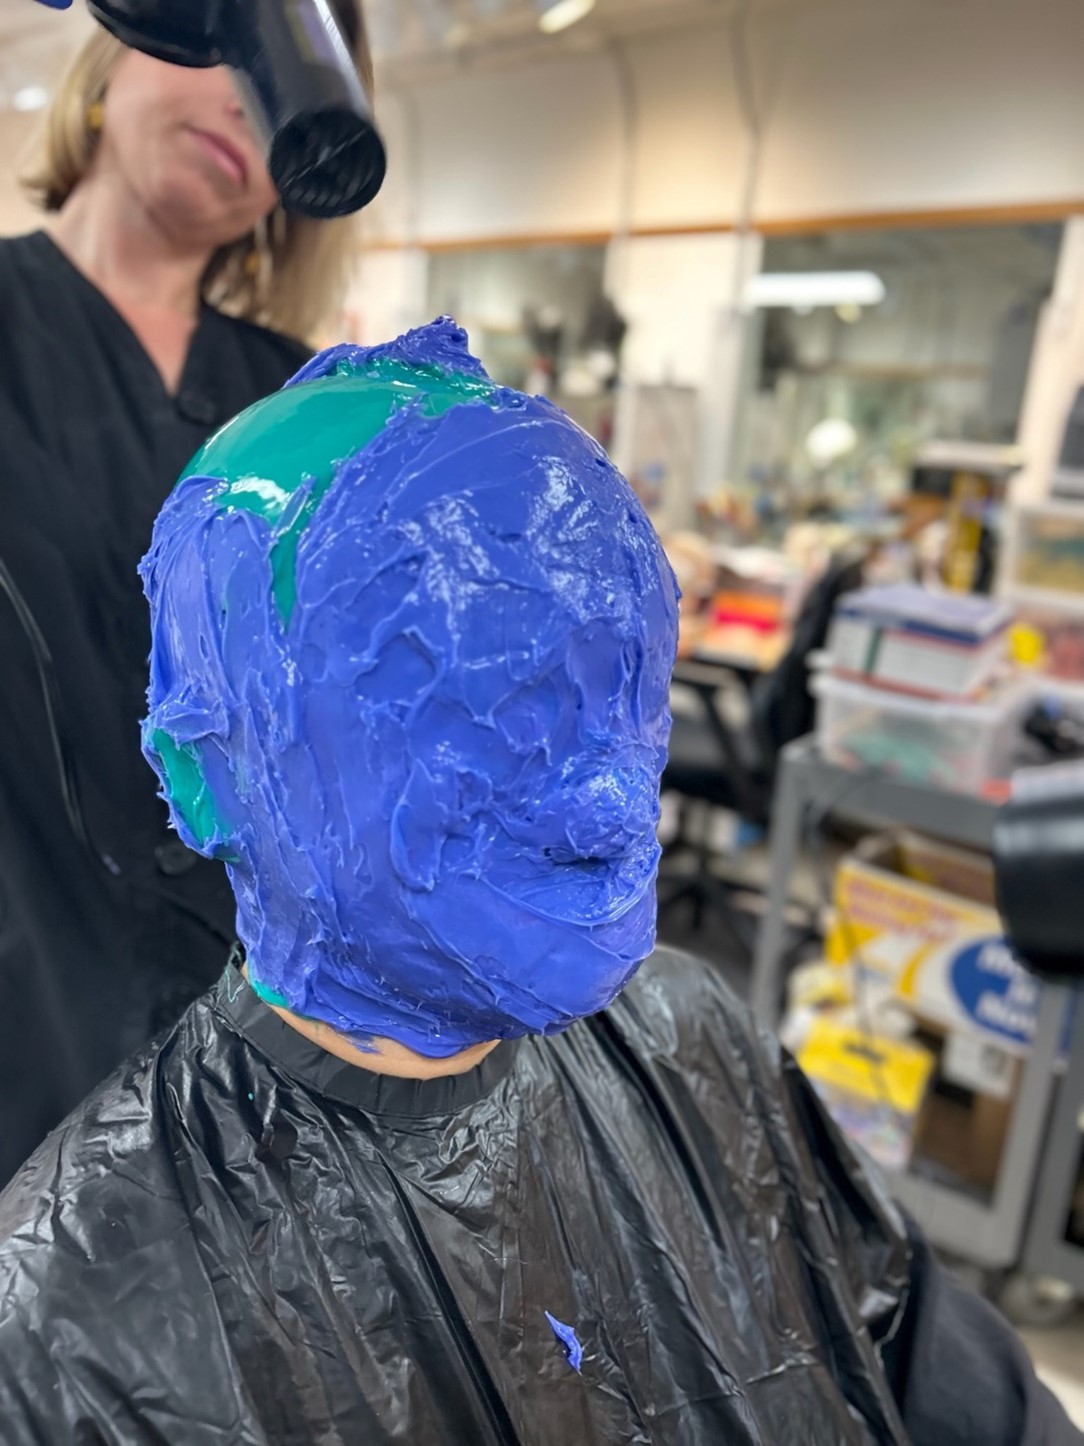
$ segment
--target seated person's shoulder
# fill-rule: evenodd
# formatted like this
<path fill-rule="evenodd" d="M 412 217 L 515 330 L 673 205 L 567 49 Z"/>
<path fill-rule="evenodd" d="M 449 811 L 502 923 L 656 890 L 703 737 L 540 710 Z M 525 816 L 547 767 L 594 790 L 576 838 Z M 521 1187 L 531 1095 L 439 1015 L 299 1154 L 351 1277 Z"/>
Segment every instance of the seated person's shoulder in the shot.
<path fill-rule="evenodd" d="M 28 1160 L 0 1196 L 0 1332 L 16 1316 L 25 1324 L 47 1318 L 59 1299 L 85 1280 L 101 1295 L 107 1295 L 113 1275 L 130 1268 L 133 1255 L 183 1222 L 183 1203 L 171 1161 L 168 1088 L 162 1090 L 157 1053 L 147 1051 L 96 1089 Z"/>
<path fill-rule="evenodd" d="M 168 1085 L 160 1076 L 156 1055 L 144 1055 L 102 1085 L 41 1145 L 0 1196 L 0 1422 L 0 1440 L 15 1442 L 67 1440 L 74 1425 L 87 1430 L 121 1410 L 126 1360 L 144 1349 L 144 1332 L 151 1330 L 167 1341 L 172 1310 L 194 1318 L 184 1299 L 186 1287 L 199 1274 L 192 1266 L 196 1246 L 177 1173 Z"/>
<path fill-rule="evenodd" d="M 733 992 L 717 966 L 684 951 L 661 945 L 656 949 L 609 1012 L 619 1024 L 625 1021 L 635 1028 L 656 1055 L 669 1055 L 688 1063 L 700 1056 L 705 1046 L 725 1049 L 732 1066 L 739 1057 L 756 1057 L 777 1067 L 780 1053 L 774 1041 L 758 1031 L 748 1006 Z"/>

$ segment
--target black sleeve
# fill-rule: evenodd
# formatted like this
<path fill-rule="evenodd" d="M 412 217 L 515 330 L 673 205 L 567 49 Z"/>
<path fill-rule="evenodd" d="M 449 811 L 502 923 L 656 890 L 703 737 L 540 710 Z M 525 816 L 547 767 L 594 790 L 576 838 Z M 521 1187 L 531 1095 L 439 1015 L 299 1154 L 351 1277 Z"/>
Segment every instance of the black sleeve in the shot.
<path fill-rule="evenodd" d="M 1008 1323 L 990 1304 L 958 1283 L 938 1262 L 921 1232 L 910 1220 L 911 1262 L 908 1303 L 894 1336 L 882 1346 L 882 1358 L 906 1427 L 915 1446 L 1082 1446 L 1084 1435 L 1071 1424 L 1058 1402 L 1037 1378 L 1029 1358 Z"/>

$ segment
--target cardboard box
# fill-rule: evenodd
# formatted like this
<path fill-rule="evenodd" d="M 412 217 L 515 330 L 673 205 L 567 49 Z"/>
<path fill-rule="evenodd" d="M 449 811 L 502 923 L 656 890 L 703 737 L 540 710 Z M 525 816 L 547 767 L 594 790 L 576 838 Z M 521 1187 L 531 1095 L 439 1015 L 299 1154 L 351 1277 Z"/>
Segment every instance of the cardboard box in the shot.
<path fill-rule="evenodd" d="M 836 876 L 835 913 L 826 942 L 826 957 L 837 965 L 854 965 L 857 992 L 863 978 L 882 989 L 887 983 L 915 1020 L 919 1038 L 937 1062 L 914 1137 L 914 1152 L 966 1185 L 985 1192 L 994 1188 L 1023 1066 L 1035 1030 L 1042 986 L 1014 960 L 993 905 L 992 865 L 987 857 L 904 831 L 867 839 L 841 864 Z"/>
<path fill-rule="evenodd" d="M 834 897 L 835 913 L 826 940 L 825 955 L 834 964 L 849 965 L 892 983 L 897 994 L 919 1020 L 943 1033 L 976 1033 L 1015 1057 L 1026 1055 L 1034 1035 L 1042 986 L 1017 963 L 1002 931 L 1000 918 L 989 904 L 908 876 L 908 862 L 924 881 L 950 877 L 955 886 L 989 901 L 993 898 L 992 865 L 980 856 L 905 834 L 869 838 L 838 866 Z"/>
<path fill-rule="evenodd" d="M 899 869 L 912 881 L 996 909 L 994 873 L 990 857 L 971 850 L 950 845 L 908 830 L 899 830 L 893 836 Z"/>

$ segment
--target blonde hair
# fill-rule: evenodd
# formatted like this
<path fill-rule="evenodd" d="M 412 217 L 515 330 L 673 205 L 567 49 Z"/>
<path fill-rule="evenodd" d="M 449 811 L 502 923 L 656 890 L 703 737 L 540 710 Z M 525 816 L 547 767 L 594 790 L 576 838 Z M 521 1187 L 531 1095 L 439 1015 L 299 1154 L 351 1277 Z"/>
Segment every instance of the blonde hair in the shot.
<path fill-rule="evenodd" d="M 278 207 L 250 233 L 214 252 L 202 280 L 203 299 L 224 312 L 302 338 L 309 338 L 344 290 L 355 239 L 353 217 L 324 221 L 293 215 Z M 127 48 L 103 29 L 97 29 L 80 50 L 63 77 L 44 122 L 37 162 L 23 178 L 24 189 L 45 211 L 57 212 L 86 176 L 96 150 L 101 127 L 100 110 L 112 75 Z M 368 91 L 372 95 L 372 61 L 360 8 L 356 10 L 355 64 Z"/>

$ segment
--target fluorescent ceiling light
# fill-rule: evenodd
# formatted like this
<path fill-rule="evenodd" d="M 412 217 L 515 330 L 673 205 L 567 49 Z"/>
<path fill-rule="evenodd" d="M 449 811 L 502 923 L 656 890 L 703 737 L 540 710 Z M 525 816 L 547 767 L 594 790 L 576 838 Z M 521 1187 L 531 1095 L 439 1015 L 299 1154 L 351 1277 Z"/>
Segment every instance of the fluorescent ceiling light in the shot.
<path fill-rule="evenodd" d="M 596 0 L 548 0 L 544 0 L 539 17 L 539 26 L 542 31 L 549 34 L 556 33 L 569 27 L 587 16 L 595 8 Z"/>
<path fill-rule="evenodd" d="M 800 308 L 847 305 L 872 306 L 884 300 L 886 292 L 882 279 L 873 272 L 865 271 L 761 273 L 749 279 L 745 291 L 745 302 L 753 308 L 787 307 Z"/>
<path fill-rule="evenodd" d="M 842 460 L 856 449 L 859 439 L 856 428 L 847 420 L 835 418 L 827 418 L 815 425 L 806 438 L 806 451 L 815 465 L 824 468 Z"/>
<path fill-rule="evenodd" d="M 43 108 L 48 100 L 48 91 L 40 85 L 28 85 L 17 90 L 12 97 L 11 104 L 15 110 L 25 112 L 33 111 Z"/>

